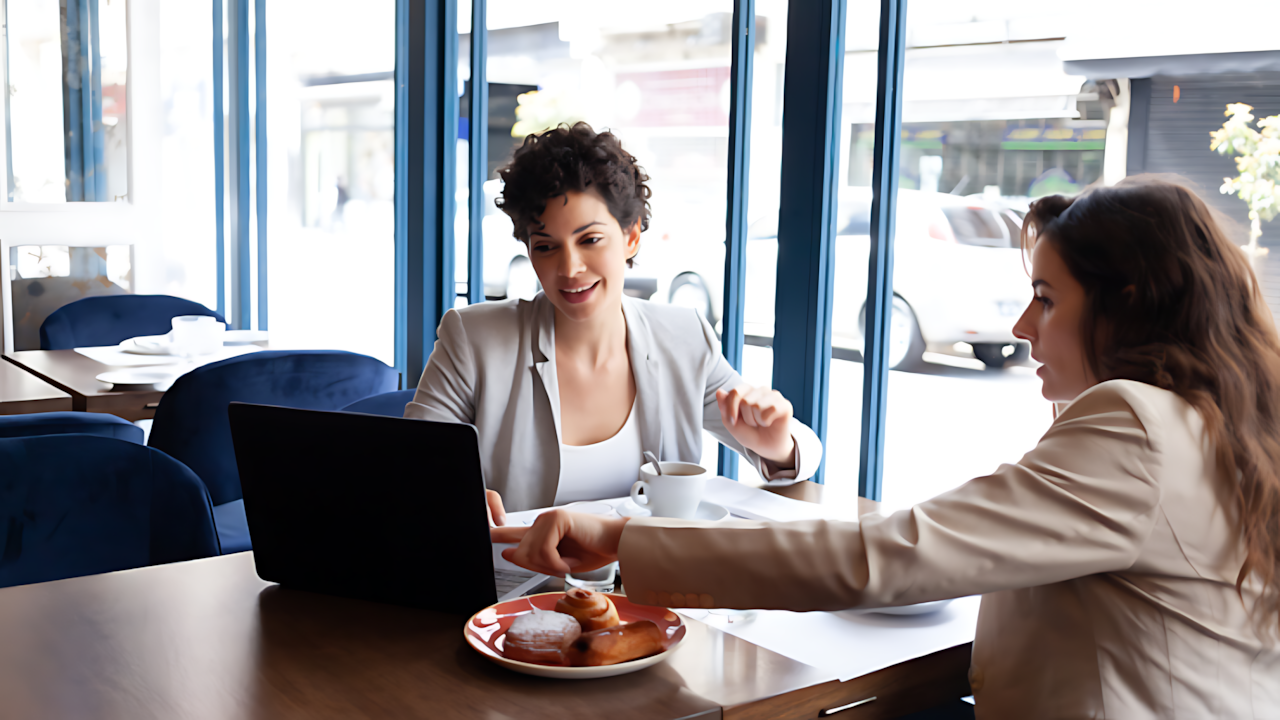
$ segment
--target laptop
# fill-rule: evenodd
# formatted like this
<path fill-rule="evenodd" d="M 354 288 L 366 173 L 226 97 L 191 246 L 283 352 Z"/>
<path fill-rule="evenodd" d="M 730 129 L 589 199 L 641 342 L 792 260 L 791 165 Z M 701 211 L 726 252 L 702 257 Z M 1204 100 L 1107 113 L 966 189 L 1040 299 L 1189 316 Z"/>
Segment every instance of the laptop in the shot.
<path fill-rule="evenodd" d="M 288 588 L 468 615 L 496 602 L 499 594 L 517 596 L 534 588 L 544 576 L 494 571 L 477 435 L 474 426 L 352 413 L 308 410 L 232 402 L 229 409 L 231 431 L 258 576 Z"/>

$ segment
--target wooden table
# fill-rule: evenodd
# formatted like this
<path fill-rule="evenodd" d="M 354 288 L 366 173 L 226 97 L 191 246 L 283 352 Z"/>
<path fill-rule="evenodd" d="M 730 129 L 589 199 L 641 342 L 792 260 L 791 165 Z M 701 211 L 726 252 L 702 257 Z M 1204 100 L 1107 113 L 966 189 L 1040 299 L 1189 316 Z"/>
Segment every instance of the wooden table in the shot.
<path fill-rule="evenodd" d="M 11 364 L 0 362 L 0 415 L 11 415 L 44 412 L 69 411 L 74 409 L 71 396 L 28 372 Z"/>
<path fill-rule="evenodd" d="M 155 409 L 164 393 L 158 390 L 116 391 L 111 384 L 98 381 L 95 376 L 110 370 L 123 369 L 101 363 L 71 349 L 61 350 L 40 350 L 18 351 L 4 355 L 5 360 L 68 393 L 74 410 L 113 414 L 130 421 L 155 417 Z"/>
<path fill-rule="evenodd" d="M 624 677 L 578 682 L 535 678 L 512 673 L 485 660 L 463 643 L 461 616 L 325 596 L 280 588 L 257 578 L 251 552 L 234 555 L 0 590 L 0 716 L 20 718 L 217 718 L 552 718 L 605 717 L 615 720 L 717 718 L 748 720 L 818 718 L 821 711 L 875 698 L 836 716 L 840 718 L 892 718 L 967 694 L 968 648 L 954 648 L 842 683 L 825 673 L 693 620 L 686 641 L 668 662 Z"/>

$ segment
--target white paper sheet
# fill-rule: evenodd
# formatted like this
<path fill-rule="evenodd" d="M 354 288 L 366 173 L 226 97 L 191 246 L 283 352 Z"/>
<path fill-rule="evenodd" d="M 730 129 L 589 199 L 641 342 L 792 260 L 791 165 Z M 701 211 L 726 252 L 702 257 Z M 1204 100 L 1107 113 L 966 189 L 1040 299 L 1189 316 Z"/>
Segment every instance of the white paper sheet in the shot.
<path fill-rule="evenodd" d="M 843 682 L 900 663 L 972 641 L 975 635 L 980 596 L 956 599 L 935 613 L 912 616 L 893 616 L 864 611 L 794 613 L 774 610 L 756 611 L 754 619 L 736 618 L 728 623 L 729 617 L 702 610 L 677 610 L 687 616 L 701 621 L 774 652 L 833 674 Z"/>
<path fill-rule="evenodd" d="M 734 515 L 742 518 L 788 522 L 815 519 L 856 520 L 858 516 L 856 502 L 851 506 L 830 506 L 791 499 L 720 476 L 708 478 L 704 499 L 727 508 Z"/>
<path fill-rule="evenodd" d="M 137 367 L 182 366 L 187 370 L 207 364 L 264 349 L 254 345 L 228 345 L 211 354 L 189 358 L 166 355 L 146 355 L 122 352 L 118 346 L 89 347 L 75 348 L 77 353 L 103 364 L 116 367 Z"/>

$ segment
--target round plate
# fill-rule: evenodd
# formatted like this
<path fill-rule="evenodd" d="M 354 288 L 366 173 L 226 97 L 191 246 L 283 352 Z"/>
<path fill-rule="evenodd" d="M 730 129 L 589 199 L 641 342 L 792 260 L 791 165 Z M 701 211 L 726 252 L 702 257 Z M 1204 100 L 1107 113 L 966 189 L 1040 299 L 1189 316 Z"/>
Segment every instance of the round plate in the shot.
<path fill-rule="evenodd" d="M 655 655 L 614 665 L 587 667 L 568 667 L 543 665 L 508 659 L 501 653 L 506 632 L 516 617 L 531 612 L 533 605 L 543 610 L 552 611 L 564 592 L 554 592 L 533 595 L 495 604 L 473 615 L 464 626 L 464 636 L 468 644 L 487 659 L 510 670 L 535 676 L 563 679 L 591 679 L 609 677 L 631 673 L 665 661 L 684 639 L 687 630 L 680 616 L 665 608 L 635 605 L 622 595 L 609 594 L 623 623 L 647 620 L 653 621 L 666 635 L 665 650 Z"/>
<path fill-rule="evenodd" d="M 148 367 L 136 368 L 115 370 L 101 373 L 96 376 L 97 380 L 115 385 L 169 385 L 180 375 L 172 369 L 162 370 Z"/>
<path fill-rule="evenodd" d="M 268 332 L 257 330 L 228 330 L 224 333 L 222 341 L 224 345 L 234 345 L 249 344 L 268 341 Z"/>
<path fill-rule="evenodd" d="M 700 501 L 694 519 L 704 521 L 717 522 L 729 519 L 731 513 L 723 506 L 707 501 Z M 617 513 L 625 517 L 647 517 L 651 515 L 651 510 L 640 506 L 628 498 L 615 509 Z"/>
<path fill-rule="evenodd" d="M 930 613 L 938 611 L 951 602 L 951 599 L 927 602 L 904 606 L 879 608 L 867 611 L 880 614 L 904 616 L 918 615 Z"/>

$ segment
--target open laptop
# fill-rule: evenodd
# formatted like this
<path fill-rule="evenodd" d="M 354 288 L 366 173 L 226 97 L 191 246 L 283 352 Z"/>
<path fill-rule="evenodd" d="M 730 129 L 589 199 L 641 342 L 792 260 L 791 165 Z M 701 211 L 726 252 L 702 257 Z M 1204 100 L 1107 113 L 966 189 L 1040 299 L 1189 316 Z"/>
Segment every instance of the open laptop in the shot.
<path fill-rule="evenodd" d="M 534 587 L 541 576 L 494 572 L 477 436 L 474 426 L 341 412 L 316 411 L 232 402 L 228 412 L 258 576 L 291 588 L 456 613 L 472 613 L 494 603 L 500 595 L 517 595 Z"/>

